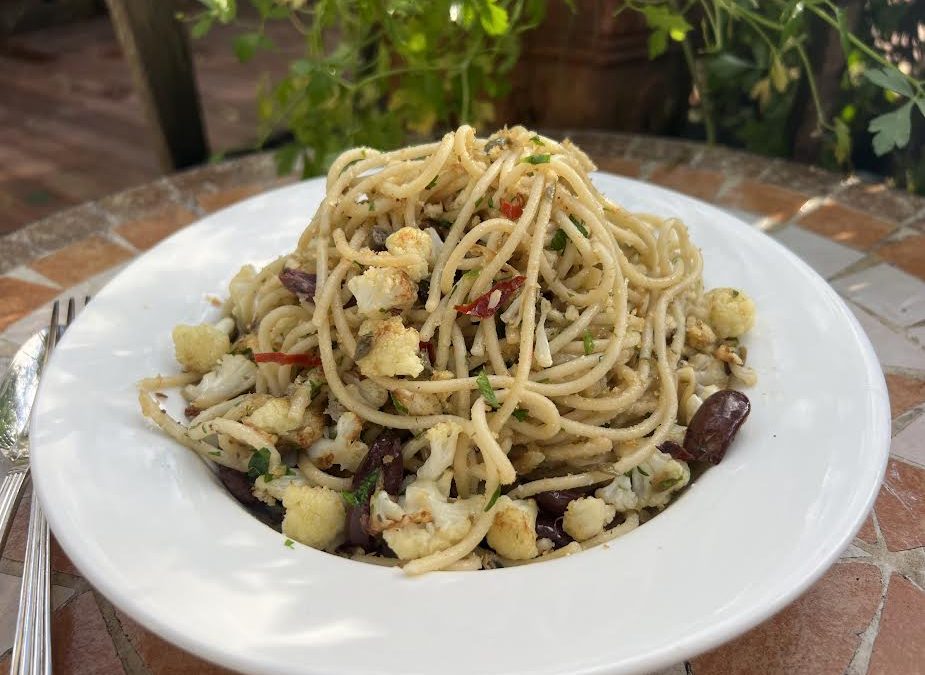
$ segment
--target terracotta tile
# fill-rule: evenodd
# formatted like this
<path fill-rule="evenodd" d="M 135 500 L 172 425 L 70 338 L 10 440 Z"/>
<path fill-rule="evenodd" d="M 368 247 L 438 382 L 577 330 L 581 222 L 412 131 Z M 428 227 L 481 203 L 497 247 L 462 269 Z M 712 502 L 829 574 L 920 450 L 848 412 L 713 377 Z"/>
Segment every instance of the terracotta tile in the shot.
<path fill-rule="evenodd" d="M 875 504 L 875 508 L 880 527 L 890 551 L 901 551 L 925 546 L 925 470 L 921 469 L 891 458 L 888 464 L 885 479 Z"/>
<path fill-rule="evenodd" d="M 52 644 L 54 671 L 71 675 L 103 675 L 107 674 L 122 675 L 124 671 L 92 591 L 86 591 L 53 614 L 52 623 Z"/>
<path fill-rule="evenodd" d="M 31 224 L 15 233 L 39 253 L 49 253 L 63 248 L 69 244 L 83 240 L 89 235 L 109 229 L 110 222 L 101 209 L 93 202 L 59 212 L 43 220 Z M 21 264 L 28 262 L 24 259 Z"/>
<path fill-rule="evenodd" d="M 922 197 L 891 188 L 881 183 L 856 183 L 839 192 L 837 198 L 838 202 L 884 219 L 901 222 L 912 217 L 925 206 L 925 202 Z"/>
<path fill-rule="evenodd" d="M 609 156 L 607 157 L 594 158 L 597 164 L 599 169 L 605 171 L 629 177 L 639 177 L 641 170 L 641 163 L 637 160 L 632 160 Z"/>
<path fill-rule="evenodd" d="M 925 672 L 925 642 L 922 638 L 922 629 L 925 624 L 925 593 L 903 577 L 894 573 L 891 577 L 879 626 L 879 632 L 874 643 L 868 675 L 912 674 Z"/>
<path fill-rule="evenodd" d="M 36 257 L 41 252 L 28 239 L 21 230 L 12 234 L 0 237 L 0 274 L 4 273 L 29 261 Z"/>
<path fill-rule="evenodd" d="M 904 375 L 887 373 L 885 377 L 888 388 L 891 405 L 892 417 L 895 418 L 914 407 L 925 401 L 925 381 Z"/>
<path fill-rule="evenodd" d="M 874 566 L 856 563 L 845 563 L 836 565 L 801 598 L 770 620 L 743 636 L 692 661 L 694 672 L 705 675 L 736 675 L 759 672 L 763 675 L 790 675 L 794 673 L 811 673 L 815 675 L 843 675 L 860 641 L 860 637 L 871 621 L 880 599 L 881 585 L 880 571 Z"/>
<path fill-rule="evenodd" d="M 646 161 L 656 161 L 676 165 L 688 164 L 694 160 L 701 152 L 704 146 L 699 143 L 653 136 L 638 135 L 635 142 L 628 145 L 626 157 Z"/>
<path fill-rule="evenodd" d="M 720 203 L 731 207 L 762 214 L 769 217 L 776 222 L 783 222 L 793 216 L 810 197 L 802 193 L 750 179 L 746 179 L 739 184 L 727 189 L 719 198 Z"/>
<path fill-rule="evenodd" d="M 860 529 L 856 536 L 856 538 L 861 540 L 869 544 L 875 544 L 877 541 L 877 536 L 872 514 L 869 514 Z"/>
<path fill-rule="evenodd" d="M 39 308 L 58 294 L 57 290 L 48 286 L 40 285 L 8 277 L 0 277 L 0 331 L 24 316 Z"/>
<path fill-rule="evenodd" d="M 800 218 L 799 223 L 805 227 L 839 242 L 861 250 L 868 250 L 876 243 L 895 229 L 895 223 L 878 218 L 858 210 L 835 203 L 827 203 Z"/>
<path fill-rule="evenodd" d="M 724 175 L 717 171 L 701 169 L 694 169 L 683 166 L 659 166 L 649 175 L 648 180 L 681 192 L 709 201 L 713 200 L 724 180 Z"/>
<path fill-rule="evenodd" d="M 59 251 L 33 262 L 31 267 L 48 278 L 65 287 L 69 287 L 110 268 L 132 257 L 131 251 L 98 235 L 94 235 L 80 242 L 72 244 Z"/>
<path fill-rule="evenodd" d="M 562 139 L 567 137 L 584 151 L 597 160 L 607 157 L 618 158 L 624 157 L 635 136 L 631 134 L 625 134 L 606 132 L 600 132 L 584 130 L 574 130 L 566 133 L 551 131 L 547 133 L 541 131 L 545 136 L 555 139 Z"/>
<path fill-rule="evenodd" d="M 117 611 L 117 616 L 126 636 L 151 673 L 155 675 L 180 675 L 186 673 L 195 673 L 199 675 L 230 675 L 232 672 L 202 660 L 165 641 L 148 631 L 124 614 Z"/>
<path fill-rule="evenodd" d="M 197 200 L 201 207 L 208 212 L 212 212 L 220 209 L 259 193 L 266 189 L 264 185 L 244 185 L 222 190 L 217 192 L 203 193 L 197 195 Z"/>
<path fill-rule="evenodd" d="M 11 657 L 9 653 L 0 658 L 0 671 L 5 673 L 10 671 Z"/>
<path fill-rule="evenodd" d="M 245 186 L 267 186 L 279 180 L 272 152 L 266 152 L 216 164 L 207 165 L 171 176 L 168 181 L 187 199 L 196 199 L 203 194 L 223 191 L 227 189 Z"/>
<path fill-rule="evenodd" d="M 877 249 L 876 253 L 883 258 L 895 264 L 910 274 L 925 280 L 925 235 L 919 235 L 886 244 Z"/>
<path fill-rule="evenodd" d="M 82 576 L 81 574 L 61 548 L 53 534 L 51 538 L 50 559 L 53 572 L 60 572 L 76 576 Z"/>
<path fill-rule="evenodd" d="M 717 170 L 727 175 L 736 175 L 745 178 L 754 178 L 765 173 L 773 161 L 758 155 L 721 146 L 703 146 L 702 152 L 695 165 L 697 168 Z"/>
<path fill-rule="evenodd" d="M 777 160 L 769 163 L 766 171 L 762 172 L 760 178 L 762 182 L 798 190 L 803 193 L 815 196 L 825 196 L 838 187 L 842 179 L 839 175 L 813 166 L 782 160 Z"/>
<path fill-rule="evenodd" d="M 193 212 L 177 204 L 165 204 L 161 210 L 152 213 L 148 216 L 127 222 L 115 228 L 116 232 L 138 248 L 144 250 L 149 248 L 179 229 L 195 220 L 196 216 Z"/>
<path fill-rule="evenodd" d="M 163 209 L 167 205 L 176 205 L 175 194 L 166 180 L 159 180 L 136 187 L 128 189 L 101 199 L 98 203 L 99 207 L 112 215 L 117 222 L 122 222 L 144 218 Z"/>

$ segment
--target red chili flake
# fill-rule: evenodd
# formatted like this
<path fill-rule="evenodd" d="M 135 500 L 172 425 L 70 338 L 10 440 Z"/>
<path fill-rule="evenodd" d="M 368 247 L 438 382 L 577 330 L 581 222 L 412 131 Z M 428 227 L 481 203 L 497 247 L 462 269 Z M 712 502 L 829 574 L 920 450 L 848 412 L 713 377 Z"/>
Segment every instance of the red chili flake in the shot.
<path fill-rule="evenodd" d="M 253 354 L 255 363 L 274 363 L 282 365 L 296 365 L 308 367 L 321 366 L 321 359 L 317 356 L 306 354 L 290 354 L 279 352 L 266 352 Z"/>
<path fill-rule="evenodd" d="M 184 413 L 186 417 L 191 419 L 196 417 L 201 413 L 200 409 L 192 405 L 190 405 L 185 408 Z"/>
<path fill-rule="evenodd" d="M 525 281 L 525 276 L 518 276 L 496 283 L 485 293 L 470 303 L 453 307 L 457 312 L 480 318 L 486 318 L 492 316 L 521 288 Z M 496 297 L 496 302 L 492 303 L 492 297 L 497 291 L 501 295 Z"/>
<path fill-rule="evenodd" d="M 501 199 L 500 209 L 504 216 L 512 220 L 516 220 L 522 215 L 523 211 L 524 201 L 522 195 L 516 195 L 510 202 L 505 199 Z"/>

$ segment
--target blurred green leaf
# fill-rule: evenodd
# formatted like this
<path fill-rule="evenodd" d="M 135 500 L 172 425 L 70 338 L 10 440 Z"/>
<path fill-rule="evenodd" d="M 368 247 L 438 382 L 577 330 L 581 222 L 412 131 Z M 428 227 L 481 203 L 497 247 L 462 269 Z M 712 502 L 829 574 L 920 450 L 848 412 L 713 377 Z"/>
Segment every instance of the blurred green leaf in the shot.
<path fill-rule="evenodd" d="M 507 33 L 510 27 L 508 13 L 506 9 L 498 5 L 497 0 L 482 0 L 479 7 L 479 19 L 483 28 L 488 35 L 499 36 Z"/>
<path fill-rule="evenodd" d="M 864 76 L 873 83 L 885 89 L 902 95 L 909 98 L 914 97 L 914 91 L 906 78 L 897 69 L 893 68 L 890 69 L 882 68 L 880 69 L 865 70 Z"/>
<path fill-rule="evenodd" d="M 852 143 L 850 129 L 846 123 L 840 118 L 836 118 L 834 122 L 835 136 L 836 140 L 834 150 L 835 159 L 839 165 L 845 165 L 851 155 Z"/>
<path fill-rule="evenodd" d="M 205 14 L 198 19 L 192 26 L 190 30 L 191 36 L 195 39 L 201 38 L 208 33 L 212 26 L 214 20 L 211 15 Z"/>
<path fill-rule="evenodd" d="M 251 32 L 238 35 L 233 42 L 233 50 L 236 57 L 241 63 L 245 63 L 251 60 L 258 50 L 262 49 L 266 50 L 273 49 L 274 45 L 270 39 L 264 34 L 255 32 Z"/>
<path fill-rule="evenodd" d="M 667 39 L 668 35 L 667 31 L 660 29 L 651 31 L 647 41 L 648 49 L 648 55 L 649 59 L 653 59 L 663 54 L 667 49 L 668 43 Z"/>
<path fill-rule="evenodd" d="M 885 155 L 895 148 L 904 148 L 908 143 L 911 131 L 911 118 L 912 102 L 910 101 L 894 111 L 876 117 L 869 122 L 868 130 L 875 134 L 873 138 L 873 146 L 875 153 L 879 156 Z"/>

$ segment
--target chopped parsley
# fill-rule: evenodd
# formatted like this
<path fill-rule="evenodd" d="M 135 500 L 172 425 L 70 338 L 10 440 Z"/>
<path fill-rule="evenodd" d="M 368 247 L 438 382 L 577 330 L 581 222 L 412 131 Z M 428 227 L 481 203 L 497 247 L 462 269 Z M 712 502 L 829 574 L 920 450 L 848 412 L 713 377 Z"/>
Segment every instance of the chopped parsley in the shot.
<path fill-rule="evenodd" d="M 365 505 L 369 499 L 375 486 L 379 476 L 380 470 L 377 468 L 365 477 L 355 491 L 343 491 L 342 495 L 345 501 L 351 506 L 357 507 Z"/>
<path fill-rule="evenodd" d="M 489 197 L 488 202 L 488 207 L 493 209 L 495 208 L 494 206 L 493 197 Z"/>
<path fill-rule="evenodd" d="M 266 480 L 273 479 L 269 474 L 270 450 L 265 447 L 254 452 L 250 458 L 248 464 L 248 476 L 253 479 L 257 479 L 261 475 L 267 476 Z"/>
<path fill-rule="evenodd" d="M 215 450 L 217 451 L 210 451 L 208 454 L 212 456 L 219 457 L 222 455 L 221 451 Z"/>
<path fill-rule="evenodd" d="M 512 416 L 519 421 L 522 422 L 526 420 L 528 416 L 528 412 L 526 409 L 518 408 L 512 411 Z"/>
<path fill-rule="evenodd" d="M 291 549 L 294 548 L 294 541 L 288 538 L 284 540 L 284 546 Z"/>
<path fill-rule="evenodd" d="M 477 279 L 481 272 L 481 267 L 476 267 L 467 271 L 463 274 L 461 278 L 466 279 Z"/>
<path fill-rule="evenodd" d="M 398 413 L 404 415 L 408 415 L 409 412 L 406 406 L 402 404 L 399 400 L 394 397 L 394 392 L 390 392 L 390 398 L 393 405 Z"/>
<path fill-rule="evenodd" d="M 429 182 L 425 188 L 426 190 L 430 190 L 435 186 L 438 181 L 439 177 L 439 173 Z"/>
<path fill-rule="evenodd" d="M 495 392 L 491 386 L 486 372 L 483 367 L 476 379 L 479 390 L 482 396 L 491 407 L 497 409 L 500 405 Z"/>
<path fill-rule="evenodd" d="M 591 354 L 594 350 L 595 344 L 594 340 L 589 329 L 584 330 L 583 339 L 583 349 L 586 356 Z"/>
<path fill-rule="evenodd" d="M 530 139 L 534 144 L 542 146 L 546 144 L 542 141 L 542 139 L 537 135 L 535 135 Z"/>
<path fill-rule="evenodd" d="M 534 154 L 523 158 L 520 163 L 527 163 L 533 165 L 545 164 L 550 162 L 551 154 Z"/>
<path fill-rule="evenodd" d="M 578 230 L 587 238 L 589 238 L 589 232 L 586 227 L 583 221 L 582 221 L 572 214 L 570 214 L 569 219 Z"/>
<path fill-rule="evenodd" d="M 497 501 L 501 494 L 501 486 L 499 485 L 494 492 L 491 497 L 489 501 L 484 509 L 484 513 L 490 511 Z"/>
<path fill-rule="evenodd" d="M 565 250 L 568 240 L 566 233 L 560 227 L 555 233 L 552 238 L 549 249 L 555 251 L 562 252 Z"/>
<path fill-rule="evenodd" d="M 313 380 L 309 380 L 310 390 L 310 399 L 314 399 L 320 391 L 323 383 Z"/>
<path fill-rule="evenodd" d="M 665 479 L 661 481 L 657 484 L 655 486 L 656 491 L 661 492 L 667 490 L 682 480 L 681 476 L 678 477 Z"/>
<path fill-rule="evenodd" d="M 368 208 L 369 212 L 374 212 L 376 208 L 375 206 L 375 202 L 371 199 L 368 203 Z"/>

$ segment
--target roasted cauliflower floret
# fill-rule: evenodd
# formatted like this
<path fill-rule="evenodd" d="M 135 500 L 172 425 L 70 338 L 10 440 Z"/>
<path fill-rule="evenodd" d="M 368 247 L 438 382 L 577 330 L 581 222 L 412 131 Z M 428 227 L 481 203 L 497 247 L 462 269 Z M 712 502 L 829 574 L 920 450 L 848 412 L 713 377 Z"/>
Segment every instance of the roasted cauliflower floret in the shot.
<path fill-rule="evenodd" d="M 685 340 L 688 346 L 696 350 L 704 352 L 711 350 L 716 341 L 716 335 L 710 326 L 703 321 L 692 316 L 688 316 L 686 320 L 686 329 Z"/>
<path fill-rule="evenodd" d="M 629 476 L 624 475 L 616 477 L 610 484 L 596 490 L 595 495 L 598 498 L 615 507 L 616 511 L 622 512 L 638 510 L 639 506 L 639 500 L 632 487 L 632 482 Z"/>
<path fill-rule="evenodd" d="M 322 413 L 316 410 L 310 408 L 305 411 L 299 427 L 286 433 L 281 436 L 281 440 L 289 445 L 307 449 L 314 443 L 324 435 L 325 421 Z"/>
<path fill-rule="evenodd" d="M 259 476 L 254 482 L 252 493 L 256 498 L 271 506 L 275 505 L 278 501 L 282 501 L 286 490 L 291 486 L 308 486 L 305 479 L 300 473 L 292 472 L 285 475 L 270 478 L 266 475 Z"/>
<path fill-rule="evenodd" d="M 256 382 L 257 370 L 256 364 L 242 355 L 235 355 L 227 354 L 222 356 L 216 368 L 210 372 L 206 373 L 198 384 L 184 386 L 183 393 L 193 406 L 200 409 L 204 409 L 222 401 L 232 398 L 254 386 Z"/>
<path fill-rule="evenodd" d="M 395 503 L 389 497 L 387 505 L 383 497 L 374 498 L 371 504 L 371 521 L 377 529 L 383 529 L 384 540 L 400 559 L 409 560 L 425 556 L 444 549 L 460 541 L 471 529 L 472 517 L 478 510 L 482 502 L 481 498 L 459 499 L 448 502 L 434 481 L 417 480 L 406 488 L 405 496 L 399 499 L 401 514 L 394 507 Z"/>
<path fill-rule="evenodd" d="M 417 297 L 417 284 L 413 282 L 405 272 L 393 267 L 380 268 L 376 267 L 371 267 L 366 269 L 362 275 L 351 278 L 347 284 L 357 301 L 357 309 L 360 314 L 377 316 L 384 310 L 395 308 L 405 309 L 411 307 Z"/>
<path fill-rule="evenodd" d="M 396 402 L 406 409 L 408 415 L 434 415 L 441 414 L 443 410 L 440 399 L 437 395 L 426 392 L 414 392 L 401 388 L 393 391 L 392 395 Z"/>
<path fill-rule="evenodd" d="M 454 459 L 457 441 L 463 427 L 454 422 L 443 422 L 435 425 L 426 432 L 427 438 L 430 444 L 430 455 L 417 473 L 419 479 L 438 480 L 446 469 L 452 465 Z"/>
<path fill-rule="evenodd" d="M 534 500 L 512 500 L 506 497 L 500 497 L 499 501 L 504 500 L 499 506 L 491 527 L 488 532 L 487 537 L 488 544 L 501 556 L 515 560 L 523 560 L 536 557 L 539 553 L 535 528 L 538 512 L 538 508 Z"/>
<path fill-rule="evenodd" d="M 336 437 L 332 439 L 323 438 L 315 442 L 308 450 L 308 456 L 319 468 L 326 469 L 337 463 L 341 468 L 352 472 L 356 470 L 368 451 L 368 445 L 358 440 L 362 430 L 362 420 L 354 413 L 349 411 L 342 414 L 338 420 L 336 430 Z"/>
<path fill-rule="evenodd" d="M 279 435 L 287 433 L 299 427 L 300 420 L 293 421 L 289 416 L 290 403 L 287 398 L 273 398 L 258 408 L 241 421 L 273 434 Z"/>
<path fill-rule="evenodd" d="M 638 497 L 640 507 L 654 507 L 661 508 L 667 506 L 671 499 L 673 494 L 683 488 L 690 481 L 690 470 L 686 463 L 674 459 L 666 453 L 656 450 L 652 455 L 631 473 L 633 490 Z"/>
<path fill-rule="evenodd" d="M 328 488 L 294 484 L 287 487 L 283 493 L 282 500 L 286 512 L 282 524 L 283 533 L 294 540 L 317 549 L 327 549 L 336 543 L 341 537 L 345 529 L 347 513 L 341 495 L 337 492 Z"/>
<path fill-rule="evenodd" d="M 222 356 L 230 351 L 231 345 L 230 340 L 226 332 L 215 326 L 207 324 L 194 325 L 177 325 L 172 332 L 176 358 L 182 367 L 187 370 L 202 373 L 207 373 L 213 368 Z"/>
<path fill-rule="evenodd" d="M 709 310 L 709 322 L 719 338 L 728 338 L 739 337 L 751 329 L 754 324 L 756 311 L 754 303 L 744 292 L 731 288 L 716 288 L 705 295 Z"/>
<path fill-rule="evenodd" d="M 372 344 L 368 353 L 357 361 L 361 372 L 365 377 L 382 376 L 410 376 L 415 377 L 420 374 L 424 367 L 419 354 L 420 335 L 417 330 L 411 327 L 405 327 L 399 317 L 391 317 L 384 320 L 375 321 L 369 326 L 372 337 Z"/>
<path fill-rule="evenodd" d="M 386 247 L 389 253 L 396 255 L 409 255 L 418 259 L 404 270 L 413 281 L 420 281 L 427 275 L 429 262 L 432 250 L 432 244 L 431 237 L 424 231 L 409 227 L 403 227 L 386 238 Z"/>
<path fill-rule="evenodd" d="M 563 519 L 563 528 L 567 534 L 577 541 L 585 541 L 602 533 L 605 527 L 615 516 L 616 508 L 598 497 L 586 497 L 573 500 L 569 503 Z"/>

